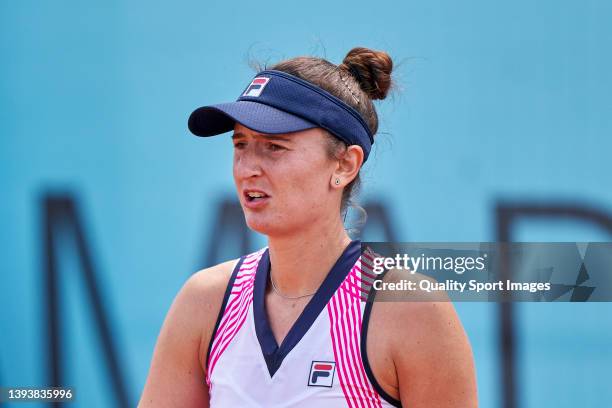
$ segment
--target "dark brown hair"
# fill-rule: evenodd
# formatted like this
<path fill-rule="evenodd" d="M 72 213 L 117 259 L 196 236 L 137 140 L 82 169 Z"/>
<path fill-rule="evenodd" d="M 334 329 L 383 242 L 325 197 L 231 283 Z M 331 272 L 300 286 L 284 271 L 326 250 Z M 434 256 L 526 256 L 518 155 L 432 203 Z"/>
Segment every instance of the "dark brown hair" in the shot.
<path fill-rule="evenodd" d="M 336 65 L 324 59 L 315 57 L 297 57 L 277 63 L 269 68 L 291 74 L 307 81 L 327 91 L 358 111 L 364 119 L 373 136 L 378 132 L 378 117 L 372 101 L 376 99 L 384 99 L 387 95 L 392 84 L 391 75 L 393 64 L 391 57 L 385 52 L 361 47 L 356 47 L 349 51 L 341 64 Z M 352 201 L 360 186 L 359 173 L 354 180 L 344 188 L 340 210 L 343 214 L 349 205 L 355 205 Z M 328 152 L 331 158 L 336 158 L 348 147 L 345 143 L 328 132 Z"/>

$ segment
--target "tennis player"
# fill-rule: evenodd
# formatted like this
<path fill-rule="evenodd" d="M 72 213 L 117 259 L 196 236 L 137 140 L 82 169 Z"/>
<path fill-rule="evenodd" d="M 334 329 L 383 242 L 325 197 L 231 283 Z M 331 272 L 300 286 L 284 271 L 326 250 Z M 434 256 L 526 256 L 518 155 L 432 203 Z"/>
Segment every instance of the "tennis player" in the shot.
<path fill-rule="evenodd" d="M 206 137 L 231 131 L 234 149 L 233 174 L 238 195 L 248 227 L 268 237 L 268 247 L 201 271 L 190 277 L 174 300 L 160 333 L 139 407 L 351 407 L 468 408 L 478 406 L 472 350 L 451 302 L 366 302 L 362 292 L 368 292 L 371 253 L 361 256 L 360 241 L 351 240 L 343 224 L 343 215 L 359 183 L 360 169 L 369 156 L 379 122 L 372 100 L 385 98 L 391 86 L 392 60 L 386 52 L 354 47 L 339 66 L 320 58 L 300 57 L 281 62 L 255 75 L 235 102 L 202 107 L 191 113 L 188 128 L 196 135 Z"/>

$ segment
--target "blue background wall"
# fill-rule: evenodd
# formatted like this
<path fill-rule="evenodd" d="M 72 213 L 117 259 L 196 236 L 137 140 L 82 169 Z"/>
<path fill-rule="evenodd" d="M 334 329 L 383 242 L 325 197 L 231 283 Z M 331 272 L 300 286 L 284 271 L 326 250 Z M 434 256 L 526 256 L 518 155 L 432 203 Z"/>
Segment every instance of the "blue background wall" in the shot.
<path fill-rule="evenodd" d="M 48 383 L 43 274 L 44 266 L 42 199 L 46 194 L 69 194 L 76 198 L 97 270 L 98 281 L 129 396 L 134 406 L 144 383 L 157 334 L 173 297 L 190 274 L 204 266 L 204 254 L 214 241 L 211 232 L 221 200 L 233 197 L 229 136 L 203 140 L 189 136 L 185 122 L 192 109 L 203 104 L 234 99 L 252 76 L 249 59 L 272 62 L 303 54 L 323 56 L 338 64 L 352 47 L 360 45 L 388 51 L 398 65 L 395 74 L 399 90 L 379 105 L 381 129 L 373 156 L 364 170 L 363 202 L 380 201 L 389 212 L 398 241 L 495 241 L 495 206 L 501 201 L 576 203 L 612 214 L 612 138 L 612 53 L 612 3 L 602 0 L 566 1 L 454 1 L 450 0 L 359 2 L 313 0 L 307 3 L 267 2 L 158 1 L 102 2 L 67 0 L 56 2 L 22 1 L 0 3 L 0 192 L 0 385 L 44 385 Z M 522 407 L 609 406 L 612 396 L 612 329 L 610 304 L 523 304 L 517 308 L 519 401 Z M 115 405 L 78 265 L 70 244 L 59 248 L 64 339 L 65 383 L 77 387 L 79 406 L 102 407 Z M 501 407 L 500 369 L 497 306 L 492 304 L 458 304 L 457 308 L 475 349 L 481 407 Z M 578 241 L 611 240 L 603 230 L 577 221 L 520 222 L 512 238 L 524 241 Z M 374 227 L 364 238 L 381 239 Z"/>

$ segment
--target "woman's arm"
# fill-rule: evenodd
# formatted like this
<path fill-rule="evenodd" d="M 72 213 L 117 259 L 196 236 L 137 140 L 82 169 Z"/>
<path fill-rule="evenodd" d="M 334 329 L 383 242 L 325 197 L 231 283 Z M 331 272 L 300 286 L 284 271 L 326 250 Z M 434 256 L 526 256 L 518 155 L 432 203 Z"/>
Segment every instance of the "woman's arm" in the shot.
<path fill-rule="evenodd" d="M 209 406 L 209 397 L 205 377 L 204 359 L 231 272 L 236 261 L 230 261 L 199 272 L 189 278 L 176 297 L 165 319 L 155 347 L 148 376 L 138 407 L 142 408 L 173 407 L 193 407 L 204 408 Z"/>
<path fill-rule="evenodd" d="M 403 406 L 413 408 L 474 408 L 478 406 L 477 392 L 474 363 L 470 344 L 452 303 L 448 302 L 412 302 L 396 304 L 406 324 L 397 325 L 392 357 L 398 378 L 400 398 Z"/>

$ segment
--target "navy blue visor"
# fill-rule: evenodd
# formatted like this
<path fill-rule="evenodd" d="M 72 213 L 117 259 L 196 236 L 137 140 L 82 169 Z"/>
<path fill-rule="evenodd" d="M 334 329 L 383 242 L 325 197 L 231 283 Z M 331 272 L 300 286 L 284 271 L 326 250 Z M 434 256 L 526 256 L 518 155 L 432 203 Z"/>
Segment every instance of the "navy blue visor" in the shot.
<path fill-rule="evenodd" d="M 189 130 L 195 135 L 205 137 L 217 135 L 232 130 L 237 122 L 257 132 L 271 134 L 289 133 L 317 127 L 325 129 L 349 145 L 360 145 L 364 152 L 364 162 L 368 158 L 373 142 L 373 138 L 365 121 L 356 110 L 328 92 L 300 78 L 280 71 L 264 70 L 257 74 L 238 99 L 234 102 L 200 107 L 190 115 L 188 123 Z"/>

